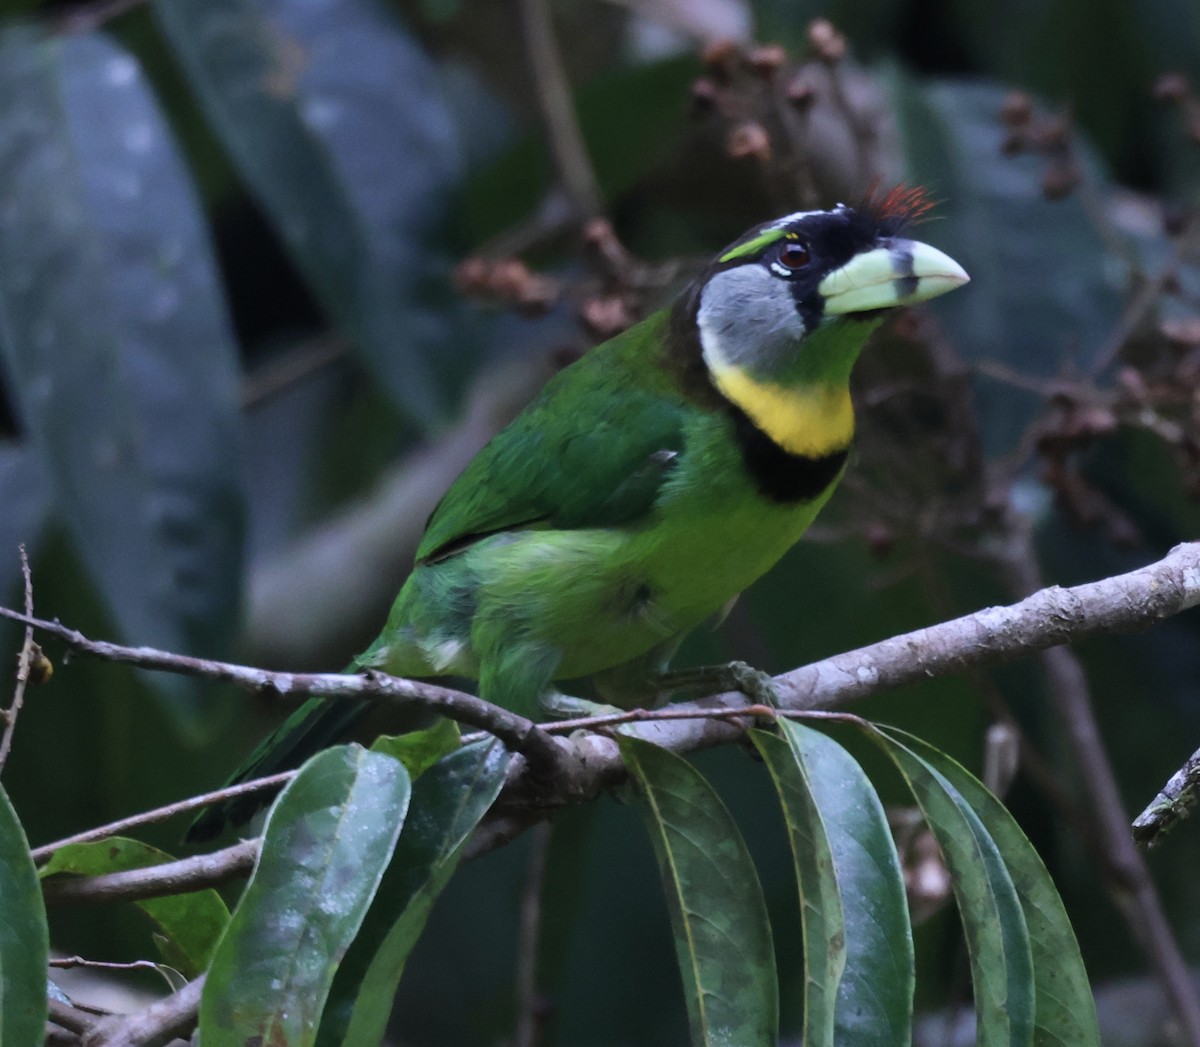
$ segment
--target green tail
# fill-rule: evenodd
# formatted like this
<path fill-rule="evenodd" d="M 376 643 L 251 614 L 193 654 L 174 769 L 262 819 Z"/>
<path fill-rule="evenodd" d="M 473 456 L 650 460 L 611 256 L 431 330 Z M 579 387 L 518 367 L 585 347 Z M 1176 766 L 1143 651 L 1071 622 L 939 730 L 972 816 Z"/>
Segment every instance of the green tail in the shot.
<path fill-rule="evenodd" d="M 311 756 L 342 738 L 373 704 L 367 699 L 341 699 L 335 700 L 309 699 L 257 747 L 225 785 L 230 786 L 298 767 Z M 256 792 L 214 804 L 204 809 L 188 829 L 186 839 L 193 842 L 202 842 L 218 836 L 227 826 L 238 826 L 248 821 L 257 811 L 266 806 L 280 789 Z"/>

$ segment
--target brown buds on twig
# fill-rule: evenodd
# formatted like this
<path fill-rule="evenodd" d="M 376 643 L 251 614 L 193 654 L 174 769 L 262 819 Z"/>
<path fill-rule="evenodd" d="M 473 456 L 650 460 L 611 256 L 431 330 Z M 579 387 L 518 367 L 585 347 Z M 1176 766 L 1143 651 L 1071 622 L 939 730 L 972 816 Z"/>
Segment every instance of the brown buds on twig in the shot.
<path fill-rule="evenodd" d="M 1056 201 L 1068 196 L 1082 183 L 1083 175 L 1075 154 L 1073 128 L 1069 111 L 1050 116 L 1037 111 L 1030 96 L 1020 91 L 1013 91 L 1006 96 L 998 115 L 1007 132 L 1001 143 L 1000 152 L 1009 157 L 1025 154 L 1039 155 L 1048 162 L 1041 181 L 1042 194 L 1047 200 Z"/>
<path fill-rule="evenodd" d="M 474 255 L 460 263 L 454 274 L 455 285 L 461 294 L 471 297 L 491 297 L 511 305 L 524 313 L 536 315 L 544 312 L 552 306 L 560 294 L 560 287 L 557 281 L 543 275 L 533 273 L 521 260 L 513 258 L 492 259 Z"/>
<path fill-rule="evenodd" d="M 1191 94 L 1190 85 L 1186 76 L 1176 71 L 1171 71 L 1161 75 L 1155 83 L 1152 89 L 1152 97 L 1158 104 L 1178 104 L 1185 101 Z"/>
<path fill-rule="evenodd" d="M 1000 116 L 1001 122 L 1007 127 L 1016 129 L 1026 127 L 1029 123 L 1033 114 L 1033 103 L 1029 95 L 1022 91 L 1012 91 L 1007 94 L 1001 107 Z"/>
<path fill-rule="evenodd" d="M 1173 105 L 1179 108 L 1183 121 L 1185 135 L 1193 144 L 1200 145 L 1200 99 L 1195 94 L 1187 77 L 1175 70 L 1161 75 L 1152 88 L 1152 98 L 1161 105 Z"/>
<path fill-rule="evenodd" d="M 808 39 L 815 57 L 826 65 L 836 65 L 844 59 L 847 53 L 846 37 L 825 18 L 817 18 L 808 26 Z"/>
<path fill-rule="evenodd" d="M 602 340 L 614 336 L 635 323 L 645 312 L 646 298 L 674 279 L 678 266 L 674 263 L 658 266 L 649 265 L 635 258 L 621 243 L 608 219 L 594 218 L 582 230 L 583 253 L 590 270 L 564 279 L 532 271 L 522 260 L 511 257 L 490 258 L 472 255 L 459 264 L 454 275 L 455 285 L 462 295 L 494 299 L 527 315 L 539 315 L 563 303 L 571 304 L 579 321 L 593 339 Z"/>
<path fill-rule="evenodd" d="M 803 70 L 795 75 L 786 89 L 785 96 L 790 104 L 801 113 L 806 113 L 817 99 L 818 95 L 817 89 L 812 80 Z"/>
<path fill-rule="evenodd" d="M 728 39 L 722 39 L 710 43 L 704 50 L 702 59 L 709 73 L 718 84 L 727 85 L 732 82 L 735 73 L 741 61 L 743 53 L 736 41 Z"/>
<path fill-rule="evenodd" d="M 735 159 L 752 157 L 765 164 L 771 160 L 771 142 L 768 133 L 762 124 L 751 121 L 739 125 L 730 132 L 727 143 L 727 149 L 730 156 Z"/>
<path fill-rule="evenodd" d="M 782 67 L 786 64 L 788 56 L 784 48 L 776 44 L 770 44 L 754 48 L 747 57 L 747 62 L 752 71 L 766 81 L 771 81 Z"/>
<path fill-rule="evenodd" d="M 600 262 L 605 271 L 605 275 L 615 281 L 625 283 L 637 263 L 617 237 L 611 224 L 607 219 L 598 218 L 588 222 L 583 231 L 583 243 L 585 248 L 593 258 Z"/>
<path fill-rule="evenodd" d="M 691 98 L 693 109 L 697 114 L 707 114 L 717 109 L 720 89 L 714 81 L 706 77 L 701 77 L 694 82 L 691 89 Z"/>
<path fill-rule="evenodd" d="M 611 294 L 593 296 L 584 300 L 579 307 L 578 314 L 581 321 L 590 333 L 601 340 L 610 338 L 632 326 L 638 317 L 632 312 L 626 295 Z"/>

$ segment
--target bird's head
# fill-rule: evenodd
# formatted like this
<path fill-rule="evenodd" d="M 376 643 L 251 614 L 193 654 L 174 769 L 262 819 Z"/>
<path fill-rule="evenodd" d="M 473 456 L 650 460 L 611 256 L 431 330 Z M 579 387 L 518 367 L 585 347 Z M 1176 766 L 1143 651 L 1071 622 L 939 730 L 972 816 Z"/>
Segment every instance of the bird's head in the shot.
<path fill-rule="evenodd" d="M 708 377 L 719 392 L 795 453 L 816 454 L 839 441 L 847 443 L 854 423 L 848 393 L 849 373 L 866 338 L 889 309 L 929 300 L 969 281 L 964 268 L 938 249 L 902 234 L 930 208 L 920 190 L 898 189 L 858 206 L 797 213 L 755 227 L 722 252 L 679 304 L 699 343 Z"/>

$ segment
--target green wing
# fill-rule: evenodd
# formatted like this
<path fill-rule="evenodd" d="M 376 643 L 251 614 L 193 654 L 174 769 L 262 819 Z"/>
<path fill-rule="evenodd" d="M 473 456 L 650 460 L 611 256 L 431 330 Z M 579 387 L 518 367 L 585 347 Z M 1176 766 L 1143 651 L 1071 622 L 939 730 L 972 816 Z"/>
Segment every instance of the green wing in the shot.
<path fill-rule="evenodd" d="M 683 426 L 688 406 L 662 377 L 657 357 L 657 342 L 663 318 L 656 316 L 596 349 L 552 379 L 534 402 L 475 457 L 434 510 L 417 554 L 418 563 L 442 559 L 488 535 L 512 529 L 614 526 L 629 523 L 647 514 L 683 450 Z"/>

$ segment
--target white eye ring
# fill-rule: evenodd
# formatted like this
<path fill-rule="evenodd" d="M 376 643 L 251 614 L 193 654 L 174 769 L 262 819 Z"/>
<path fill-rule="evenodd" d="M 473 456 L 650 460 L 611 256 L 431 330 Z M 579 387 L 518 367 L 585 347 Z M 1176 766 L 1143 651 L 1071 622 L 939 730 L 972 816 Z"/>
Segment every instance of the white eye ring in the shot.
<path fill-rule="evenodd" d="M 771 270 L 777 275 L 784 277 L 789 277 L 805 269 L 810 264 L 811 256 L 808 246 L 798 240 L 787 240 L 780 245 L 770 264 Z"/>

